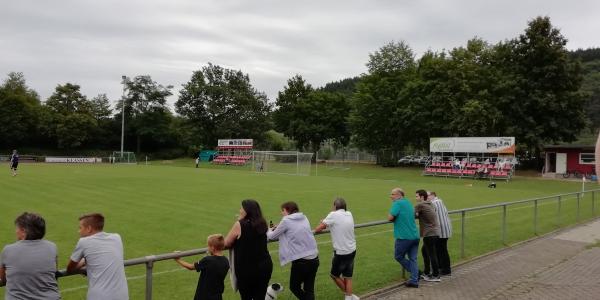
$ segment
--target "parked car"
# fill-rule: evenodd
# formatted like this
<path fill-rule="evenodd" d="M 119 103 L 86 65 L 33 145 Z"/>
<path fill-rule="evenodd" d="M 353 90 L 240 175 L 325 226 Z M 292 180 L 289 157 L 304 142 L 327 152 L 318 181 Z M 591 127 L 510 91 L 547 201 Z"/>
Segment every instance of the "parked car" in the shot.
<path fill-rule="evenodd" d="M 412 159 L 411 163 L 415 165 L 426 165 L 428 162 L 430 158 L 427 156 L 417 156 Z"/>
<path fill-rule="evenodd" d="M 398 164 L 405 165 L 411 164 L 414 157 L 415 156 L 409 155 L 407 155 L 398 160 Z"/>

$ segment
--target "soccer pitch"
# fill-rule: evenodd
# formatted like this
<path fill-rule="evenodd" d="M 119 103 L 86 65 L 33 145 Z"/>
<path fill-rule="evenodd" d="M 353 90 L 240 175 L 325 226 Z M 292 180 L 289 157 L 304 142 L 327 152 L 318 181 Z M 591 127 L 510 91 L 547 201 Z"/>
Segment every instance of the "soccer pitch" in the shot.
<path fill-rule="evenodd" d="M 0 180 L 0 247 L 15 240 L 13 220 L 25 210 L 41 213 L 47 221 L 47 239 L 56 243 L 59 250 L 59 268 L 63 269 L 78 239 L 78 215 L 89 212 L 102 212 L 106 218 L 105 231 L 121 233 L 127 259 L 150 255 L 205 247 L 207 234 L 228 232 L 238 213 L 241 200 L 251 198 L 259 200 L 267 221 L 279 222 L 281 218 L 279 206 L 284 201 L 295 200 L 314 226 L 330 211 L 333 198 L 340 195 L 346 199 L 357 223 L 385 219 L 390 204 L 389 193 L 393 187 L 402 186 L 410 200 L 414 199 L 414 191 L 421 188 L 436 191 L 450 210 L 571 192 L 581 190 L 581 183 L 518 177 L 508 183 L 499 180 L 497 189 L 487 188 L 488 181 L 423 177 L 418 169 L 383 168 L 371 165 L 352 165 L 351 170 L 330 170 L 319 168 L 319 176 L 296 176 L 249 172 L 248 168 L 221 166 L 214 167 L 203 164 L 197 170 L 190 159 L 166 164 L 155 162 L 151 165 L 73 165 L 21 164 L 18 177 L 11 177 L 7 168 L 4 180 Z M 355 265 L 354 286 L 358 295 L 401 279 L 401 268 L 393 258 L 393 239 L 390 224 L 356 230 L 358 251 Z M 466 257 L 472 257 L 501 247 L 501 231 L 502 209 L 497 209 L 467 214 Z M 154 264 L 154 299 L 192 299 L 199 274 L 180 268 L 175 262 L 165 261 Z M 318 236 L 320 260 L 316 289 L 318 299 L 342 298 L 329 278 L 332 249 L 329 234 Z M 525 204 L 508 208 L 508 240 L 510 244 L 533 236 L 533 206 Z M 574 199 L 563 199 L 561 220 L 556 219 L 557 201 L 539 203 L 539 232 L 548 232 L 557 226 L 576 223 Z M 63 299 L 83 299 L 86 292 L 86 279 L 80 276 L 72 276 L 58 280 Z M 144 299 L 145 266 L 126 267 L 131 299 Z M 274 263 L 272 282 L 282 282 L 287 288 L 290 266 L 279 267 L 276 243 L 269 245 Z M 449 248 L 454 262 L 459 261 L 460 219 L 454 222 L 455 235 L 450 241 Z M 581 220 L 591 218 L 591 193 L 586 193 L 581 202 Z M 227 281 L 224 299 L 239 299 Z M 279 299 L 295 299 L 290 292 L 286 290 Z M 587 188 L 599 188 L 597 184 L 589 183 Z M 188 257 L 189 262 L 200 257 Z"/>

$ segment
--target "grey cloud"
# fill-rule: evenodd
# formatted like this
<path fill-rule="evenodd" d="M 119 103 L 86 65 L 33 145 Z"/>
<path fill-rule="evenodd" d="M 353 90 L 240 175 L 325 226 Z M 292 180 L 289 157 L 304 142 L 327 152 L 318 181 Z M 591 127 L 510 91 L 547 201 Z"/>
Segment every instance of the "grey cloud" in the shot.
<path fill-rule="evenodd" d="M 65 0 L 61 1 L 12 1 L 4 4 L 0 13 L 0 78 L 10 71 L 23 71 L 31 87 L 37 90 L 45 100 L 58 83 L 72 82 L 80 84 L 84 93 L 91 97 L 99 93 L 106 93 L 115 101 L 121 94 L 120 76 L 148 74 L 161 84 L 175 85 L 174 94 L 188 80 L 193 72 L 210 62 L 249 73 L 251 80 L 257 89 L 265 92 L 273 100 L 292 75 L 301 74 L 315 86 L 363 73 L 369 54 L 391 40 L 405 40 L 419 54 L 429 49 L 436 51 L 464 45 L 467 40 L 477 36 L 492 43 L 517 36 L 526 26 L 527 21 L 538 15 L 547 15 L 569 40 L 568 48 L 600 46 L 594 37 L 600 29 L 597 13 L 600 3 L 591 0 L 571 2 L 554 0 L 546 1 L 466 1 L 394 1 L 390 0 L 372 1 L 292 1 L 270 0 L 243 1 L 191 0 L 159 1 L 124 1 Z"/>

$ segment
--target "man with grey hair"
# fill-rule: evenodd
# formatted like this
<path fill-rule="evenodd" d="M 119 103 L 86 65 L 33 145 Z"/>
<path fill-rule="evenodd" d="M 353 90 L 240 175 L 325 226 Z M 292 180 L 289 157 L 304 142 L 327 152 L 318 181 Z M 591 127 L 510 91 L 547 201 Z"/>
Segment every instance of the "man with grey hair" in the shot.
<path fill-rule="evenodd" d="M 333 209 L 327 216 L 315 229 L 315 233 L 322 231 L 326 228 L 330 229 L 334 251 L 330 275 L 336 284 L 342 291 L 345 295 L 345 300 L 356 300 L 360 298 L 352 293 L 352 279 L 354 263 L 354 259 L 356 254 L 356 243 L 354 229 L 354 221 L 351 212 L 347 211 L 346 201 L 342 197 L 337 197 L 333 203 Z"/>
<path fill-rule="evenodd" d="M 433 205 L 435 207 L 438 218 L 438 223 L 440 226 L 440 234 L 437 240 L 436 245 L 436 250 L 440 272 L 440 276 L 451 276 L 451 266 L 450 257 L 448 252 L 447 245 L 448 240 L 452 235 L 452 224 L 446 207 L 441 199 L 437 197 L 436 193 L 432 191 L 427 192 L 428 199 Z"/>
<path fill-rule="evenodd" d="M 414 207 L 408 199 L 406 199 L 403 190 L 399 188 L 393 188 L 390 194 L 390 198 L 392 203 L 388 216 L 388 220 L 393 222 L 394 226 L 394 236 L 395 240 L 394 257 L 402 266 L 405 269 L 411 273 L 411 278 L 404 284 L 409 288 L 418 288 L 419 278 L 417 259 L 418 250 L 420 238 L 416 227 Z"/>

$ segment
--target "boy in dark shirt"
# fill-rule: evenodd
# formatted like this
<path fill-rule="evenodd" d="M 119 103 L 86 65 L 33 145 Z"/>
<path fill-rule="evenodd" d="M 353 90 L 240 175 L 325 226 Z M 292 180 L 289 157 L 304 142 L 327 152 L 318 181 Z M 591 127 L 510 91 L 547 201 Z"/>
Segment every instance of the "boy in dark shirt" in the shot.
<path fill-rule="evenodd" d="M 197 287 L 195 294 L 194 300 L 222 300 L 222 294 L 224 291 L 224 280 L 229 269 L 229 260 L 221 254 L 224 248 L 224 237 L 220 234 L 209 235 L 207 240 L 209 256 L 205 257 L 198 262 L 191 264 L 182 260 L 181 258 L 175 258 L 175 261 L 183 267 L 189 270 L 196 270 L 197 272 L 201 272 Z"/>

